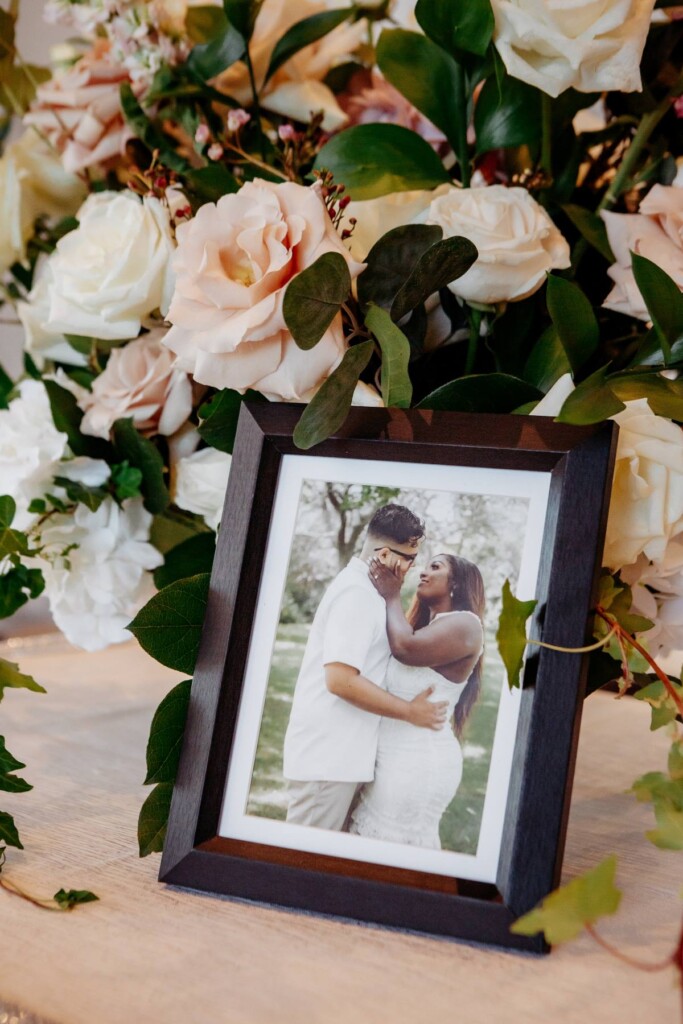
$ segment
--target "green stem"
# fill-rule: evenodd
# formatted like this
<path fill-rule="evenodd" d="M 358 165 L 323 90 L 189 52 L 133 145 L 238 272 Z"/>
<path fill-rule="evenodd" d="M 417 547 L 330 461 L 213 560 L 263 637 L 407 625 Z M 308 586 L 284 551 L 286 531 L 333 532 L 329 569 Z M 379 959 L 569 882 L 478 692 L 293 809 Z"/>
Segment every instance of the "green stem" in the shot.
<path fill-rule="evenodd" d="M 458 114 L 457 118 L 455 148 L 458 159 L 462 186 L 467 189 L 470 185 L 471 175 L 468 149 L 467 134 L 468 122 L 467 113 L 468 109 L 465 70 L 462 64 L 458 61 L 455 81 L 456 85 L 455 105 Z"/>
<path fill-rule="evenodd" d="M 552 162 L 552 98 L 543 91 L 541 97 L 542 123 L 541 162 L 541 168 L 550 183 L 553 177 Z"/>

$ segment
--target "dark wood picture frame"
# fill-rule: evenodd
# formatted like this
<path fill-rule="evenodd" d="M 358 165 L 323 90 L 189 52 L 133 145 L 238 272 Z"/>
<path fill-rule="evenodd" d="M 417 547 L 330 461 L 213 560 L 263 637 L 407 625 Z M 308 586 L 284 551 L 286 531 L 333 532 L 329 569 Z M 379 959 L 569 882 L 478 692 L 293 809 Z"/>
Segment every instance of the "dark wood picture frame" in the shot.
<path fill-rule="evenodd" d="M 536 648 L 527 658 L 496 886 L 235 840 L 218 836 L 218 824 L 237 717 L 280 463 L 285 455 L 307 456 L 291 440 L 301 409 L 292 405 L 244 404 L 241 412 L 205 621 L 160 871 L 162 882 L 234 897 L 422 932 L 538 952 L 548 951 L 543 938 L 514 935 L 508 929 L 514 920 L 537 904 L 559 881 L 587 663 L 585 657 Z M 584 427 L 563 426 L 543 417 L 488 415 L 412 410 L 352 409 L 340 431 L 309 454 L 332 457 L 538 471 L 552 474 L 532 635 L 566 646 L 581 646 L 590 640 L 589 608 L 594 600 L 607 515 L 617 431 L 613 423 Z"/>

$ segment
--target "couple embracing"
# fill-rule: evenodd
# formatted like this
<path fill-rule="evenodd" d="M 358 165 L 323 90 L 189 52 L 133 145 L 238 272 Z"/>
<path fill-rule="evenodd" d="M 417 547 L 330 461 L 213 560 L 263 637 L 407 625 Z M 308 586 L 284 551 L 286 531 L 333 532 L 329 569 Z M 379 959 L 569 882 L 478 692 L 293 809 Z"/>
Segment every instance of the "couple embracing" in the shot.
<path fill-rule="evenodd" d="M 435 555 L 421 570 L 415 598 L 406 617 L 400 599 L 401 585 L 418 555 L 425 524 L 407 508 L 390 503 L 378 509 L 370 520 L 360 557 L 354 557 L 329 585 L 315 614 L 295 690 L 284 748 L 284 775 L 289 784 L 288 822 L 425 847 L 440 848 L 439 822 L 457 790 L 462 774 L 462 752 L 457 738 L 480 690 L 483 644 L 484 585 L 478 568 L 465 559 L 448 554 Z"/>

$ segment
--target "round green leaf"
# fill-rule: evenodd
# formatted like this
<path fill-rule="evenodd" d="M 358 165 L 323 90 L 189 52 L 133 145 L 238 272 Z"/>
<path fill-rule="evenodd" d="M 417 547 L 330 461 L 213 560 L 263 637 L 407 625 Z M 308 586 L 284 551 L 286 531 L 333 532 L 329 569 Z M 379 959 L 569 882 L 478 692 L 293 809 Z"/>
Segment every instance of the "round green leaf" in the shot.
<path fill-rule="evenodd" d="M 291 280 L 285 292 L 283 310 L 285 322 L 299 348 L 307 350 L 315 346 L 321 339 L 340 310 L 343 302 L 348 298 L 351 287 L 351 281 L 347 262 L 340 253 L 329 252 L 323 254 L 312 264 Z"/>

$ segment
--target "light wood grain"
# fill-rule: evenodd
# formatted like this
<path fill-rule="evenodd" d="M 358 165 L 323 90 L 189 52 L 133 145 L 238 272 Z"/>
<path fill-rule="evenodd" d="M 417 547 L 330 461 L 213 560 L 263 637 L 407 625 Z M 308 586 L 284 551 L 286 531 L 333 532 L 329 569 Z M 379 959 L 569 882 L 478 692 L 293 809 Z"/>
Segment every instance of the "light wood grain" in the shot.
<path fill-rule="evenodd" d="M 94 889 L 102 900 L 67 915 L 45 913 L 0 891 L 0 917 L 5 938 L 0 965 L 0 998 L 60 1024 L 177 1024 L 188 1021 L 240 1024 L 293 1024 L 437 1021 L 590 1024 L 678 1021 L 680 998 L 673 972 L 652 976 L 627 969 L 584 937 L 542 959 L 394 932 L 174 890 L 157 883 L 158 856 L 138 860 L 135 835 L 137 811 L 146 792 L 141 785 L 147 729 L 155 705 L 180 676 L 159 666 L 132 644 L 101 654 L 83 655 L 55 637 L 1 651 L 38 677 L 48 694 L 8 693 L 0 711 L 1 729 L 12 752 L 29 765 L 24 773 L 36 788 L 16 798 L 3 794 L 2 806 L 14 813 L 27 850 L 10 852 L 6 877 L 40 895 L 50 895 L 60 887 Z M 596 694 L 585 707 L 565 862 L 566 880 L 616 849 L 621 852 L 619 882 L 625 893 L 620 915 L 600 926 L 603 934 L 630 954 L 657 961 L 674 946 L 680 915 L 678 857 L 648 845 L 641 834 L 652 825 L 650 809 L 624 792 L 636 775 L 665 766 L 666 737 L 648 732 L 648 710 L 636 702 Z"/>

